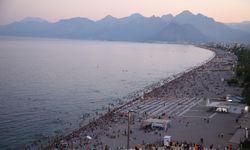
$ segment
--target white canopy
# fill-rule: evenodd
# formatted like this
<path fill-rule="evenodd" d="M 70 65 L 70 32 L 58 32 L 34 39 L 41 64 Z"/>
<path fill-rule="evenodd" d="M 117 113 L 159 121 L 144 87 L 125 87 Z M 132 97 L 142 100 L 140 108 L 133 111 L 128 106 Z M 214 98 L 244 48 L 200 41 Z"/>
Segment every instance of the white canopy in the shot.
<path fill-rule="evenodd" d="M 88 136 L 86 136 L 87 139 L 92 140 L 92 137 Z"/>
<path fill-rule="evenodd" d="M 214 102 L 210 103 L 206 106 L 209 107 L 222 108 L 230 108 L 230 106 L 225 104 L 226 103 L 220 102 Z"/>
<path fill-rule="evenodd" d="M 164 136 L 164 145 L 166 146 L 170 146 L 171 136 L 166 136 L 168 135 Z"/>

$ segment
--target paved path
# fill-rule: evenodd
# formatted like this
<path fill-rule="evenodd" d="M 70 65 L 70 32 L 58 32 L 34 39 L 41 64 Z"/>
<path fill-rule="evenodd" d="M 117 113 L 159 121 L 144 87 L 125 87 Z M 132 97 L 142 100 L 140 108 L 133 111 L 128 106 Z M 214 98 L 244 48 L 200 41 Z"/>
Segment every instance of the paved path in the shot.
<path fill-rule="evenodd" d="M 197 98 L 169 98 L 167 99 L 156 99 L 139 101 L 135 102 L 132 104 L 121 109 L 120 112 L 126 113 L 130 110 L 132 110 L 136 112 L 141 116 L 142 116 L 145 114 L 149 116 L 155 116 L 157 117 L 162 115 L 165 114 L 168 116 L 181 116 L 190 110 L 190 109 L 198 104 L 203 101 L 203 99 Z"/>

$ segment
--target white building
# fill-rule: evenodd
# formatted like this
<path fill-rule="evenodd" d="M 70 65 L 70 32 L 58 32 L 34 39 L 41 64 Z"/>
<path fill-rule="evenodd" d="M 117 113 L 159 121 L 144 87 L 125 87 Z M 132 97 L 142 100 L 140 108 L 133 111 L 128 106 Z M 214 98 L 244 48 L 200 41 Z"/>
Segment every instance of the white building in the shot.
<path fill-rule="evenodd" d="M 244 113 L 248 111 L 248 106 L 247 106 L 243 104 L 228 102 L 229 101 L 225 102 L 215 102 L 207 103 L 206 106 L 211 109 L 217 112 L 225 112 L 239 114 Z"/>

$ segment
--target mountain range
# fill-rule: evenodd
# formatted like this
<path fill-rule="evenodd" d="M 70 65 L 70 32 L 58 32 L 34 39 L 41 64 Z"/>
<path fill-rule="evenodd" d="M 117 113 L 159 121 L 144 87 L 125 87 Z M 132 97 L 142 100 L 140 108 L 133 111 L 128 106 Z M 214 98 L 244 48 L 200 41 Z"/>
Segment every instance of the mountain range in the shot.
<path fill-rule="evenodd" d="M 154 16 L 150 17 L 145 17 L 137 13 L 131 15 L 127 17 L 117 18 L 109 15 L 98 21 L 94 21 L 87 18 L 75 17 L 77 18 L 64 19 L 54 23 L 38 18 L 26 18 L 20 21 L 14 22 L 10 24 L 0 26 L 0 35 L 9 36 L 18 36 L 41 37 L 64 38 L 82 39 L 91 40 L 100 40 L 123 41 L 145 41 L 149 42 L 153 41 L 170 42 L 250 42 L 250 22 L 237 23 L 225 24 L 214 20 L 214 19 L 201 14 L 194 14 L 191 12 L 186 10 L 175 16 L 169 14 L 158 17 Z"/>

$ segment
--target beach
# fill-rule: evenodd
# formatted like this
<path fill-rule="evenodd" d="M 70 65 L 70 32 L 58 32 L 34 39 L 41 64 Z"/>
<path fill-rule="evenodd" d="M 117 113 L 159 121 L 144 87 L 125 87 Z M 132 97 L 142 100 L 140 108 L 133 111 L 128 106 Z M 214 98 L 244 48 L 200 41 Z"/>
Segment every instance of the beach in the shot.
<path fill-rule="evenodd" d="M 112 150 L 115 149 L 126 149 L 127 143 L 127 134 L 130 133 L 130 147 L 133 148 L 138 144 L 145 149 L 149 144 L 157 145 L 161 144 L 165 135 L 171 135 L 173 140 L 177 146 L 184 143 L 188 143 L 191 147 L 200 142 L 206 147 L 210 147 L 223 148 L 230 145 L 237 148 L 237 144 L 229 143 L 230 138 L 232 137 L 238 125 L 234 120 L 240 116 L 236 114 L 215 113 L 208 111 L 205 105 L 207 99 L 223 101 L 228 94 L 233 95 L 241 95 L 242 88 L 236 87 L 228 86 L 226 80 L 231 78 L 234 74 L 232 68 L 236 64 L 237 60 L 236 56 L 228 52 L 216 49 L 210 49 L 216 54 L 211 60 L 180 74 L 168 81 L 160 83 L 160 86 L 155 87 L 147 93 L 146 92 L 127 103 L 118 107 L 114 106 L 114 109 L 109 109 L 107 113 L 97 113 L 95 118 L 90 119 L 88 124 L 82 126 L 78 129 L 74 130 L 71 134 L 54 138 L 49 138 L 48 142 L 41 145 L 38 143 L 26 146 L 25 149 L 36 149 L 39 144 L 40 149 L 103 149 L 107 148 Z M 141 128 L 142 121 L 148 118 L 165 118 L 171 120 L 171 127 L 167 130 L 146 130 Z M 131 123 L 131 130 L 127 131 L 127 113 L 132 110 L 133 112 L 133 119 Z"/>

